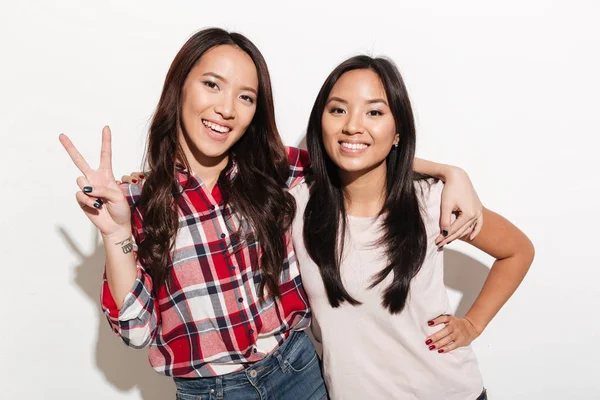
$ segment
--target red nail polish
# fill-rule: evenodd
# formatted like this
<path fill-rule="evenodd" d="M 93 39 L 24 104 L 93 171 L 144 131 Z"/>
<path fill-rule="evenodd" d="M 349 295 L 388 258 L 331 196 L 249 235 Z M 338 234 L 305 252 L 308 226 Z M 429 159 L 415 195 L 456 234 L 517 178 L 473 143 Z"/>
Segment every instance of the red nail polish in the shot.
<path fill-rule="evenodd" d="M 445 351 L 443 349 L 439 349 L 438 352 L 438 353 L 442 353 Z"/>
<path fill-rule="evenodd" d="M 432 341 L 433 340 L 429 339 L 425 342 L 426 344 L 427 345 L 428 345 L 432 343 Z"/>
<path fill-rule="evenodd" d="M 435 345 L 431 345 L 430 347 L 429 345 L 429 350 L 434 350 L 435 349 Z"/>
<path fill-rule="evenodd" d="M 132 179 L 132 183 L 136 183 L 139 181 L 136 179 Z"/>
<path fill-rule="evenodd" d="M 432 321 L 428 321 L 428 325 L 430 326 L 434 325 L 434 322 Z"/>

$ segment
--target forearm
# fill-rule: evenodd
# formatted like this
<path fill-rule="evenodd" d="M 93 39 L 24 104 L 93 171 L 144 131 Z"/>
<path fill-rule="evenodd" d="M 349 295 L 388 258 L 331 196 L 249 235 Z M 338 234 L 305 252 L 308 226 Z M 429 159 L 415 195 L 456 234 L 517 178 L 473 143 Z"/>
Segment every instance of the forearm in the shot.
<path fill-rule="evenodd" d="M 124 230 L 113 234 L 109 236 L 103 236 L 104 245 L 106 256 L 106 279 L 111 293 L 118 308 L 122 308 L 125 297 L 131 290 L 136 280 L 137 272 L 136 262 L 133 251 L 133 240 L 130 228 L 129 231 Z"/>
<path fill-rule="evenodd" d="M 533 259 L 533 255 L 529 256 L 525 254 L 518 254 L 505 259 L 498 260 L 494 263 L 481 291 L 471 308 L 465 316 L 471 323 L 479 334 L 486 328 L 489 323 L 512 295 L 520 284 L 527 272 Z"/>
<path fill-rule="evenodd" d="M 418 173 L 431 176 L 446 182 L 450 176 L 463 170 L 455 166 L 433 162 L 415 157 L 413 163 L 413 170 Z"/>

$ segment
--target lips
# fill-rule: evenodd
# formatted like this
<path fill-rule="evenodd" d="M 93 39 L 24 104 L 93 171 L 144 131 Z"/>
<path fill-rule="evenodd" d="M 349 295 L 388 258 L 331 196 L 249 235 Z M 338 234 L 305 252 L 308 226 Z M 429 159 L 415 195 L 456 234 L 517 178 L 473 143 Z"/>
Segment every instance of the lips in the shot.
<path fill-rule="evenodd" d="M 342 141 L 343 142 L 339 142 L 341 147 L 345 149 L 352 150 L 361 150 L 365 149 L 370 146 L 369 145 L 365 143 L 350 142 L 346 142 Z"/>
<path fill-rule="evenodd" d="M 218 124 L 212 121 L 202 119 L 202 123 L 208 128 L 218 134 L 226 134 L 230 132 L 231 128 L 225 125 Z"/>

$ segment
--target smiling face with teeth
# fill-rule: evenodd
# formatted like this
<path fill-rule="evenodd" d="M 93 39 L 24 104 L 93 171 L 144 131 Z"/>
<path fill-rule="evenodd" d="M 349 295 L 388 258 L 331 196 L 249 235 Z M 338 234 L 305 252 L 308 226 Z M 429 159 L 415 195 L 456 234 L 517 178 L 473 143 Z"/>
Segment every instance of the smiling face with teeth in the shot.
<path fill-rule="evenodd" d="M 328 97 L 321 121 L 323 143 L 328 156 L 339 168 L 341 177 L 344 181 L 344 175 L 354 175 L 381 168 L 384 175 L 386 166 L 385 161 L 393 145 L 398 142 L 399 136 L 396 132 L 396 126 L 394 117 L 389 107 L 385 89 L 379 76 L 370 69 L 356 69 L 344 73 L 334 85 Z"/>
<path fill-rule="evenodd" d="M 184 130 L 178 135 L 184 154 L 194 169 L 205 167 L 220 166 L 225 167 L 230 149 L 242 136 L 251 123 L 256 111 L 256 104 L 258 92 L 258 74 L 253 61 L 249 55 L 240 49 L 231 45 L 221 45 L 206 51 L 189 73 L 182 88 L 181 105 L 181 112 Z"/>

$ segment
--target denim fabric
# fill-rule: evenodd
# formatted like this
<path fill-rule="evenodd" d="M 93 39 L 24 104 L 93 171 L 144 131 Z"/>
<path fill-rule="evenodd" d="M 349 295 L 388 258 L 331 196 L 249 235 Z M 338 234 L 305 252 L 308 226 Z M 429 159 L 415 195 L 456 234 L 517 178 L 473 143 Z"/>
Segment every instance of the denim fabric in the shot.
<path fill-rule="evenodd" d="M 174 378 L 177 389 L 176 400 L 310 400 L 319 400 L 328 398 L 317 355 L 312 343 L 304 331 L 299 331 L 291 334 L 283 345 L 263 360 L 253 364 L 246 369 L 235 373 L 209 378 Z"/>

